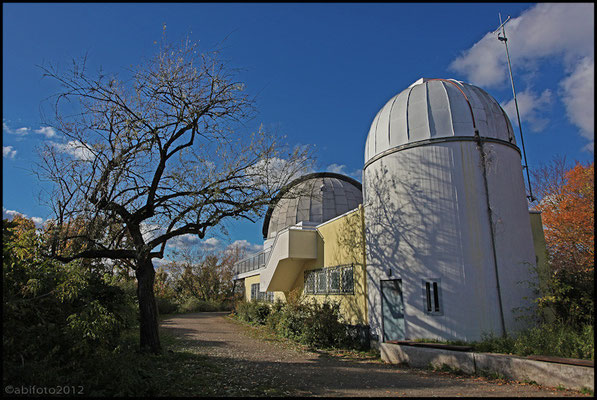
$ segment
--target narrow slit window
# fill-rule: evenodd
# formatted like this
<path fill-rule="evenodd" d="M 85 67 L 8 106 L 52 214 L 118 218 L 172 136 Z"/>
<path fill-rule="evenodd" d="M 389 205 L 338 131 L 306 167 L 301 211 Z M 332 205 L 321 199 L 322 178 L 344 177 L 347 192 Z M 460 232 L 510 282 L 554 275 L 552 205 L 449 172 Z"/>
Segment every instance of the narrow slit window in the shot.
<path fill-rule="evenodd" d="M 429 282 L 425 282 L 426 295 L 426 299 L 427 311 L 430 312 L 432 311 L 431 306 L 431 297 L 430 288 L 430 284 Z"/>
<path fill-rule="evenodd" d="M 440 311 L 439 296 L 438 290 L 438 286 L 437 282 L 433 282 L 433 288 L 434 306 L 434 310 L 435 312 L 439 312 Z"/>
<path fill-rule="evenodd" d="M 423 302 L 423 308 L 426 314 L 435 315 L 443 315 L 442 299 L 441 290 L 441 279 L 426 279 L 422 280 Z"/>

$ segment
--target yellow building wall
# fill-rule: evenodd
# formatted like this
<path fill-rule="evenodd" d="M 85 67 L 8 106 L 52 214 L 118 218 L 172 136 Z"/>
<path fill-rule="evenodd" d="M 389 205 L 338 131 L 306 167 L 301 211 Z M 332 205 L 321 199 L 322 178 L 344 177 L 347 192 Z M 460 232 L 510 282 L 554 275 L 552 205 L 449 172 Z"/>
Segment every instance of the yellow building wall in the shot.
<path fill-rule="evenodd" d="M 274 292 L 274 300 L 285 301 L 292 294 L 301 294 L 303 299 L 309 302 L 314 300 L 322 304 L 326 300 L 340 303 L 340 310 L 345 322 L 351 324 L 368 324 L 367 314 L 366 271 L 363 209 L 360 205 L 355 211 L 317 227 L 317 259 L 303 262 L 303 269 L 299 274 L 289 292 Z M 354 282 L 354 294 L 331 294 L 327 295 L 319 294 L 304 294 L 304 272 L 308 270 L 353 264 Z M 250 302 L 251 285 L 260 282 L 260 274 L 244 278 L 245 292 L 245 300 Z"/>
<path fill-rule="evenodd" d="M 251 276 L 244 279 L 244 293 L 246 302 L 251 300 L 251 284 L 260 284 L 260 274 L 256 274 L 258 275 Z M 274 301 L 280 300 L 281 301 L 285 301 L 285 296 L 283 292 L 274 292 Z"/>
<path fill-rule="evenodd" d="M 317 249 L 317 259 L 305 262 L 303 270 L 299 275 L 293 286 L 293 290 L 303 293 L 303 298 L 307 301 L 314 300 L 322 304 L 325 300 L 339 302 L 341 312 L 348 324 L 368 324 L 367 308 L 365 246 L 363 224 L 363 209 L 360 205 L 355 211 L 318 226 Z M 309 270 L 353 264 L 354 278 L 354 294 L 332 294 L 328 295 L 314 294 L 304 294 L 304 272 Z"/>
<path fill-rule="evenodd" d="M 536 257 L 539 282 L 540 287 L 542 291 L 545 290 L 550 273 L 548 264 L 547 263 L 547 256 L 546 243 L 543 229 L 541 212 L 531 211 L 530 214 L 531 225 L 534 247 Z"/>
<path fill-rule="evenodd" d="M 537 265 L 537 271 L 540 291 L 542 296 L 547 294 L 547 287 L 551 273 L 547 259 L 547 253 L 546 244 L 542 222 L 541 213 L 536 211 L 530 211 L 530 216 L 532 233 Z M 555 321 L 555 313 L 553 309 L 549 308 L 545 308 L 542 312 L 544 318 L 549 322 Z"/>

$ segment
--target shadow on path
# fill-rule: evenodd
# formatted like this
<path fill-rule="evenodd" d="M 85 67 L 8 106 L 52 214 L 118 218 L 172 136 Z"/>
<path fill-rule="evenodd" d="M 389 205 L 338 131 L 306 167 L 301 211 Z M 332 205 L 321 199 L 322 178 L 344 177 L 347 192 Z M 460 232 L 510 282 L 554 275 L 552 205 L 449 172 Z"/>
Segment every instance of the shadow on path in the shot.
<path fill-rule="evenodd" d="M 577 392 L 551 390 L 533 385 L 507 384 L 473 377 L 457 376 L 381 363 L 374 361 L 359 361 L 345 360 L 320 353 L 298 351 L 281 342 L 261 340 L 249 337 L 242 327 L 225 318 L 226 312 L 212 313 L 197 313 L 169 316 L 160 323 L 162 328 L 192 343 L 199 353 L 207 355 L 217 364 L 226 369 L 231 380 L 251 386 L 261 385 L 279 388 L 295 395 L 375 397 L 388 396 L 464 396 L 487 397 L 492 396 L 509 397 L 580 396 Z"/>

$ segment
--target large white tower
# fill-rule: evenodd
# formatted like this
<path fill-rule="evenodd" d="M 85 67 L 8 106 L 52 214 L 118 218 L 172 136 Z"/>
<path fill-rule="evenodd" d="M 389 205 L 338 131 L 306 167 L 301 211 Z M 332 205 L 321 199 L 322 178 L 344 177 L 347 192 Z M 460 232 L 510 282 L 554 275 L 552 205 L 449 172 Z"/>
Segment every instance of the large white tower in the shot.
<path fill-rule="evenodd" d="M 528 285 L 534 278 L 535 257 L 519 149 L 516 145 L 510 121 L 495 99 L 478 87 L 454 80 L 438 79 L 420 79 L 387 102 L 374 119 L 366 142 L 363 178 L 367 254 L 369 323 L 380 340 L 430 338 L 477 340 L 485 333 L 510 333 L 524 326 L 524 321 L 516 318 L 523 308 L 531 306 L 533 294 Z"/>

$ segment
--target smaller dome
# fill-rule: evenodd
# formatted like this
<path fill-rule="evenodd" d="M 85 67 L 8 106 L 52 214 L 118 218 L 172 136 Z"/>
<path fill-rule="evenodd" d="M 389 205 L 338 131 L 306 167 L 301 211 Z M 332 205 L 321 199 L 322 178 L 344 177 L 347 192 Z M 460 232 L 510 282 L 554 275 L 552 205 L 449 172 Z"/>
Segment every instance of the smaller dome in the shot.
<path fill-rule="evenodd" d="M 473 85 L 452 79 L 431 79 L 421 78 L 386 103 L 377 114 L 372 123 L 365 146 L 365 164 L 377 155 L 392 148 L 424 140 L 447 137 L 474 136 L 477 129 L 481 137 L 497 139 L 515 144 L 514 134 L 508 117 L 495 99 L 483 90 Z"/>
<path fill-rule="evenodd" d="M 277 233 L 286 228 L 301 222 L 322 223 L 345 213 L 357 207 L 362 203 L 362 185 L 357 181 L 344 175 L 328 172 L 321 172 L 306 175 L 291 182 L 277 194 L 267 211 L 262 230 L 264 239 L 274 238 Z"/>

